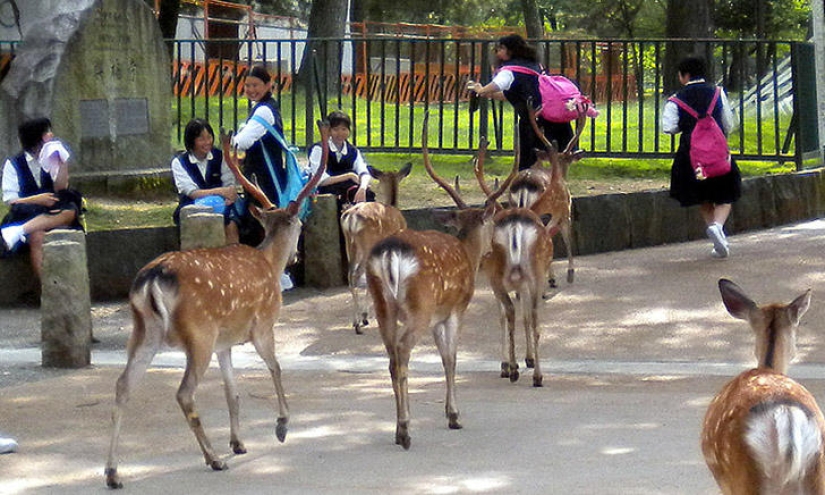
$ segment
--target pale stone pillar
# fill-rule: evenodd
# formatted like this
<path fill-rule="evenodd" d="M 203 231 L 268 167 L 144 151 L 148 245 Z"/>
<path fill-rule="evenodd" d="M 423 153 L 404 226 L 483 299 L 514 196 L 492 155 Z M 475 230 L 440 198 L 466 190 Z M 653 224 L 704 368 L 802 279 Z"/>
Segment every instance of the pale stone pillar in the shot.
<path fill-rule="evenodd" d="M 180 249 L 183 250 L 200 248 L 219 247 L 226 244 L 224 221 L 224 216 L 220 214 L 203 212 L 184 212 L 188 206 L 181 210 L 180 227 Z"/>
<path fill-rule="evenodd" d="M 43 367 L 78 368 L 88 366 L 91 361 L 91 307 L 85 243 L 81 243 L 67 240 L 49 240 L 43 246 L 43 272 L 41 296 L 41 319 L 42 363 Z"/>

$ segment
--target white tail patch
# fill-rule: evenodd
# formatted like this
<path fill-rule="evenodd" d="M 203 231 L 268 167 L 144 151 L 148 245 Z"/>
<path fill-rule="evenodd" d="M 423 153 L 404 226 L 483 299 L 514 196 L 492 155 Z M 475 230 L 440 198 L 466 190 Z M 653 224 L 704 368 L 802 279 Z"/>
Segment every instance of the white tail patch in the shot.
<path fill-rule="evenodd" d="M 496 226 L 493 236 L 493 243 L 501 247 L 505 253 L 506 268 L 505 273 L 509 281 L 516 284 L 531 271 L 531 253 L 538 238 L 539 232 L 534 224 L 520 221 L 511 221 Z"/>
<path fill-rule="evenodd" d="M 818 457 L 822 446 L 821 433 L 814 416 L 809 416 L 798 404 L 778 403 L 754 412 L 750 416 L 747 421 L 747 429 L 744 439 L 763 474 L 771 485 L 782 487 L 797 480 L 803 480 L 806 472 L 811 468 Z"/>
<path fill-rule="evenodd" d="M 378 255 L 370 258 L 370 271 L 376 275 L 382 282 L 386 294 L 396 301 L 403 301 L 407 282 L 409 278 L 417 272 L 419 268 L 419 264 L 417 260 L 413 255 L 395 250 L 385 250 Z"/>
<path fill-rule="evenodd" d="M 364 226 L 364 221 L 358 214 L 357 210 L 350 208 L 341 216 L 341 224 L 344 231 L 353 235 L 357 234 Z M 360 204 L 366 204 L 365 202 Z"/>
<path fill-rule="evenodd" d="M 516 191 L 515 196 L 515 206 L 519 208 L 529 208 L 538 201 L 540 195 L 539 195 L 538 191 L 534 191 L 527 188 L 521 188 Z"/>

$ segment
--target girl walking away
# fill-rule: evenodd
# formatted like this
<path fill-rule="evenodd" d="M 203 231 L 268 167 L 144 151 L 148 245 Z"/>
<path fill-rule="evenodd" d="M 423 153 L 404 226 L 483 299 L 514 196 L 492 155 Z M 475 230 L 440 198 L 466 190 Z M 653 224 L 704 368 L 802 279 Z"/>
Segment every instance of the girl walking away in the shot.
<path fill-rule="evenodd" d="M 519 141 L 520 151 L 519 169 L 523 170 L 532 166 L 537 160 L 535 150 L 545 147 L 534 131 L 530 121 L 529 110 L 540 110 L 542 103 L 539 87 L 538 73 L 542 72 L 535 48 L 529 45 L 520 35 L 512 34 L 500 38 L 495 47 L 495 55 L 498 68 L 492 81 L 486 85 L 472 81 L 468 82 L 467 89 L 474 92 L 479 96 L 499 100 L 506 100 L 512 105 L 518 118 Z M 538 116 L 538 124 L 549 141 L 557 143 L 559 149 L 565 149 L 573 136 L 572 126 L 569 122 L 561 123 L 550 122 Z M 535 74 L 518 72 L 507 69 L 513 66 L 524 67 L 535 72 Z"/>
<path fill-rule="evenodd" d="M 662 117 L 663 132 L 670 134 L 682 133 L 671 169 L 670 196 L 678 201 L 683 208 L 699 204 L 699 212 L 706 225 L 706 232 L 713 245 L 711 256 L 715 258 L 727 258 L 730 254 L 730 247 L 724 231 L 724 226 L 731 210 L 731 205 L 741 197 L 741 174 L 734 160 L 730 157 L 730 170 L 725 174 L 713 177 L 705 177 L 695 171 L 691 163 L 691 134 L 699 121 L 674 101 L 668 101 L 665 105 Z M 700 116 L 705 115 L 716 96 L 716 103 L 710 114 L 726 136 L 733 127 L 733 116 L 725 91 L 706 81 L 706 65 L 702 58 L 689 57 L 682 60 L 678 66 L 679 80 L 684 87 L 674 96 L 690 107 Z"/>

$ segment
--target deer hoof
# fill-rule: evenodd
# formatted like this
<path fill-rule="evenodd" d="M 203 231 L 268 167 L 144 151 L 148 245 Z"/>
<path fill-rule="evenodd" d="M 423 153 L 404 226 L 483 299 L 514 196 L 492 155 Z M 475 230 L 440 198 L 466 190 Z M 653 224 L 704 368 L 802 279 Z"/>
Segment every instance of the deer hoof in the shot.
<path fill-rule="evenodd" d="M 276 436 L 279 442 L 283 443 L 287 435 L 287 428 L 288 418 L 278 418 L 277 422 L 276 431 Z"/>
<path fill-rule="evenodd" d="M 363 334 L 362 325 L 359 323 L 354 323 L 353 325 L 355 332 L 357 335 L 361 335 Z"/>
<path fill-rule="evenodd" d="M 543 376 L 539 375 L 534 375 L 533 378 L 533 386 L 536 387 L 543 387 Z"/>
<path fill-rule="evenodd" d="M 567 272 L 567 282 L 571 284 L 574 282 L 574 278 L 575 272 L 574 274 L 574 269 L 569 269 Z"/>
<path fill-rule="evenodd" d="M 369 321 L 367 315 L 367 313 L 362 313 L 361 318 L 362 316 L 362 320 L 361 323 L 363 327 L 365 327 L 369 325 Z"/>
<path fill-rule="evenodd" d="M 236 440 L 230 442 L 230 446 L 234 454 L 238 454 L 238 455 L 247 453 L 247 451 L 244 445 L 241 441 Z"/>
<path fill-rule="evenodd" d="M 227 465 L 224 461 L 220 460 L 213 460 L 209 465 L 213 471 L 222 471 L 228 469 Z"/>
<path fill-rule="evenodd" d="M 555 278 L 550 278 L 548 281 L 548 287 L 553 288 L 557 288 L 557 284 Z"/>
<path fill-rule="evenodd" d="M 461 429 L 463 428 L 461 424 L 459 423 L 458 418 L 458 413 L 451 413 L 449 414 L 448 415 L 448 424 L 449 428 L 454 430 Z"/>
<path fill-rule="evenodd" d="M 526 358 L 525 361 L 526 367 L 531 369 L 535 367 L 535 360 L 532 358 Z"/>
<path fill-rule="evenodd" d="M 411 439 L 405 427 L 404 431 L 397 431 L 396 434 L 395 444 L 402 446 L 405 450 L 409 450 L 411 443 Z"/>
<path fill-rule="evenodd" d="M 105 471 L 106 483 L 107 487 L 111 489 L 122 489 L 123 485 L 117 473 L 116 469 L 107 468 Z"/>
<path fill-rule="evenodd" d="M 519 378 L 519 372 L 515 369 L 511 371 L 510 376 L 510 382 L 513 383 L 517 382 Z"/>

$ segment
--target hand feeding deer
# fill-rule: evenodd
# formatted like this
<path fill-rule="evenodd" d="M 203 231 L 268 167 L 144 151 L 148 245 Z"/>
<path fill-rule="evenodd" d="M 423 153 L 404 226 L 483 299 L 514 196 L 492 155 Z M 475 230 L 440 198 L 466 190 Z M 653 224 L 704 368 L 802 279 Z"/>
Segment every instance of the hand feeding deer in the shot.
<path fill-rule="evenodd" d="M 296 251 L 301 225 L 298 215 L 301 204 L 317 184 L 326 166 L 326 148 L 320 169 L 286 208 L 277 210 L 260 189 L 252 184 L 240 173 L 236 156 L 230 153 L 229 137 L 222 133 L 223 154 L 240 184 L 261 203 L 263 210 L 250 206 L 251 211 L 264 227 L 266 237 L 257 248 L 236 244 L 223 247 L 166 253 L 147 264 L 135 277 L 129 296 L 134 326 L 127 348 L 127 364 L 116 385 L 116 399 L 112 418 L 113 430 L 105 472 L 107 487 L 122 488 L 117 469 L 118 444 L 124 410 L 132 390 L 143 377 L 155 354 L 164 345 L 185 349 L 187 359 L 184 375 L 177 393 L 177 400 L 209 466 L 214 470 L 225 470 L 227 465 L 215 453 L 205 433 L 195 406 L 194 393 L 208 366 L 212 355 L 216 353 L 223 377 L 230 418 L 230 445 L 235 455 L 247 452 L 239 437 L 239 399 L 232 368 L 231 347 L 251 341 L 269 370 L 277 393 L 279 414 L 275 433 L 280 442 L 285 441 L 289 413 L 275 351 L 274 325 L 282 304 L 279 277 Z M 320 124 L 323 146 L 327 146 L 328 126 Z"/>
<path fill-rule="evenodd" d="M 397 207 L 398 186 L 400 181 L 409 175 L 413 163 L 407 163 L 397 172 L 384 172 L 369 166 L 370 174 L 378 180 L 386 203 L 374 202 L 363 202 L 355 204 L 342 213 L 340 222 L 345 241 L 346 252 L 348 260 L 348 284 L 353 300 L 353 326 L 356 334 L 363 334 L 362 328 L 368 325 L 367 312 L 360 297 L 357 285 L 360 279 L 364 274 L 366 257 L 377 241 L 406 228 L 406 220 Z"/>
<path fill-rule="evenodd" d="M 721 278 L 719 287 L 725 307 L 731 315 L 749 322 L 756 336 L 757 368 L 744 372 L 726 384 L 709 406 L 704 421 L 702 436 L 702 450 L 708 466 L 723 494 L 825 494 L 825 440 L 825 420 L 813 396 L 801 385 L 785 375 L 795 352 L 797 326 L 810 305 L 810 289 L 788 304 L 757 305 L 733 282 Z"/>
<path fill-rule="evenodd" d="M 492 242 L 492 251 L 484 260 L 483 267 L 495 296 L 499 303 L 501 330 L 501 377 L 509 378 L 512 383 L 519 379 L 518 365 L 515 356 L 515 307 L 510 293 L 515 291 L 517 300 L 521 302 L 526 339 L 526 366 L 533 369 L 533 386 L 540 387 L 543 383 L 539 354 L 538 303 L 542 295 L 545 282 L 553 257 L 553 232 L 546 229 L 538 215 L 530 209 L 517 207 L 501 211 L 494 218 Z M 483 159 L 487 141 L 483 139 L 480 152 L 474 168 L 479 185 L 485 192 L 490 190 L 484 178 Z M 520 150 L 517 145 L 513 170 L 517 170 Z"/>
<path fill-rule="evenodd" d="M 510 204 L 523 208 L 529 208 L 541 216 L 550 214 L 551 218 L 545 229 L 552 232 L 560 231 L 566 247 L 568 265 L 567 282 L 573 284 L 575 272 L 573 252 L 572 221 L 571 211 L 572 201 L 567 182 L 567 176 L 570 164 L 582 158 L 584 151 L 575 150 L 583 129 L 585 117 L 581 116 L 577 122 L 576 131 L 564 151 L 559 152 L 554 144 L 549 142 L 539 128 L 535 118 L 531 118 L 531 123 L 536 133 L 545 145 L 546 150 L 537 152 L 538 161 L 531 168 L 521 171 L 514 181 L 510 189 Z M 548 280 L 551 287 L 556 287 L 556 282 L 552 274 Z M 543 167 L 543 162 L 551 163 L 549 168 Z"/>
<path fill-rule="evenodd" d="M 459 329 L 464 313 L 474 292 L 475 276 L 481 258 L 490 245 L 491 221 L 495 208 L 495 199 L 504 191 L 503 187 L 491 197 L 486 208 L 469 208 L 454 189 L 445 181 L 436 175 L 429 161 L 427 145 L 427 116 L 423 125 L 422 149 L 425 167 L 433 179 L 453 198 L 459 209 L 449 219 L 459 230 L 460 239 L 442 232 L 405 230 L 379 241 L 373 248 L 367 260 L 367 272 L 368 288 L 373 300 L 382 339 L 389 356 L 389 368 L 395 399 L 397 415 L 395 443 L 408 450 L 411 442 L 409 432 L 410 413 L 408 389 L 409 360 L 412 349 L 426 331 L 431 328 L 444 367 L 446 382 L 445 411 L 450 429 L 461 429 L 455 397 L 455 371 Z"/>

